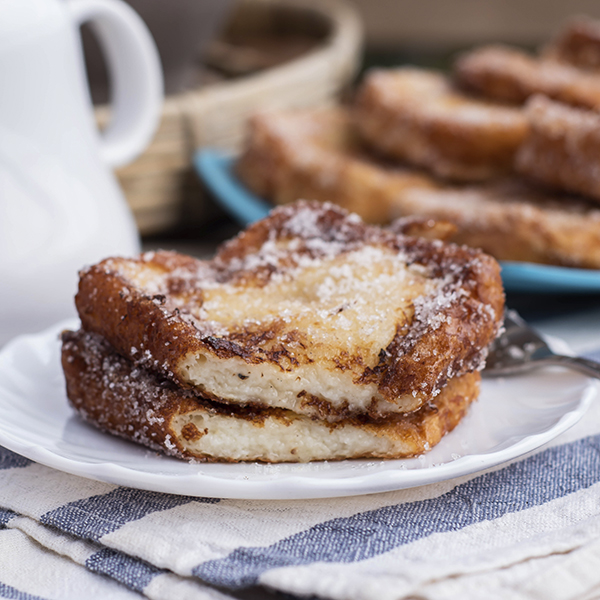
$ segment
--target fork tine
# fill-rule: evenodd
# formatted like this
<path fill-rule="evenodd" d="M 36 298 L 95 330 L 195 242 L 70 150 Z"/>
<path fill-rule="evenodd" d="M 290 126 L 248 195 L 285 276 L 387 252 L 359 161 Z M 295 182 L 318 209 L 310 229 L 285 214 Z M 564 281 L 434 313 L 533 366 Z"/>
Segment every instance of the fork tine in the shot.
<path fill-rule="evenodd" d="M 554 354 L 542 337 L 522 319 L 516 311 L 507 308 L 504 317 L 504 331 L 490 346 L 490 353 L 488 357 L 488 363 L 484 374 L 488 375 L 517 373 L 531 368 L 531 363 L 550 356 Z"/>
<path fill-rule="evenodd" d="M 506 309 L 504 316 L 504 321 L 505 327 L 508 326 L 529 327 L 525 320 L 520 316 L 516 310 L 512 309 Z"/>
<path fill-rule="evenodd" d="M 518 330 L 521 334 L 514 341 L 518 340 L 522 343 L 527 340 L 534 341 L 547 346 L 546 342 L 538 332 L 533 328 L 519 315 L 517 311 L 510 309 L 506 309 L 504 317 L 504 323 L 505 333 L 503 337 L 509 337 L 514 338 Z"/>

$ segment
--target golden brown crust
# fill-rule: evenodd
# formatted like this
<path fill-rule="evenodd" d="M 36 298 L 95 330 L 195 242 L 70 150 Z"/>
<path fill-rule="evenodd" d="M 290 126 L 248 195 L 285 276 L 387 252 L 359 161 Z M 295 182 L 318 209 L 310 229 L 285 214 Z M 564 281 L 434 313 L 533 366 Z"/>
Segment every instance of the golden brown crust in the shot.
<path fill-rule="evenodd" d="M 76 302 L 84 328 L 104 336 L 119 353 L 184 385 L 186 380 L 181 368 L 182 358 L 198 352 L 223 360 L 236 359 L 247 365 L 274 365 L 282 377 L 295 379 L 299 368 L 317 361 L 324 366 L 331 362 L 333 371 L 352 373 L 354 389 L 375 386 L 377 397 L 403 411 L 415 410 L 453 376 L 481 368 L 487 346 L 497 333 L 503 309 L 503 294 L 498 265 L 492 258 L 473 249 L 398 235 L 366 224 L 334 206 L 316 203 L 298 203 L 277 209 L 224 246 L 209 264 L 170 253 L 152 253 L 135 260 L 108 259 L 82 272 Z M 431 291 L 413 298 L 411 305 L 412 317 L 399 322 L 387 347 L 374 347 L 372 357 L 366 347 L 353 347 L 350 352 L 334 345 L 319 355 L 308 333 L 278 319 L 226 327 L 203 317 L 203 293 L 227 285 L 232 292 L 252 293 L 289 272 L 295 264 L 322 260 L 325 255 L 345 256 L 369 247 L 424 272 L 434 285 Z M 316 411 L 320 418 L 345 416 L 344 405 Z M 173 278 L 185 283 L 182 294 L 171 292 Z M 294 251 L 273 252 L 278 243 L 290 244 Z M 304 404 L 299 408 L 316 409 Z M 140 284 L 147 277 L 148 285 Z"/>
<path fill-rule="evenodd" d="M 83 419 L 102 430 L 176 457 L 206 461 L 229 461 L 225 456 L 214 456 L 193 450 L 188 442 L 195 442 L 212 432 L 208 427 L 200 431 L 191 421 L 178 431 L 174 424 L 175 417 L 192 413 L 212 416 L 218 415 L 227 419 L 245 421 L 255 428 L 252 435 L 259 439 L 267 421 L 285 428 L 293 422 L 305 423 L 307 437 L 314 429 L 314 422 L 306 417 L 300 417 L 278 409 L 259 409 L 255 407 L 239 407 L 210 401 L 178 387 L 171 382 L 145 369 L 137 367 L 119 355 L 99 335 L 81 331 L 63 333 L 62 363 L 67 385 L 67 395 L 73 407 Z M 480 377 L 478 373 L 472 373 L 452 380 L 433 401 L 414 414 L 391 417 L 384 421 L 374 422 L 363 416 L 325 425 L 330 431 L 354 428 L 360 429 L 374 438 L 386 438 L 389 442 L 387 452 L 362 454 L 351 448 L 344 450 L 348 456 L 334 455 L 323 458 L 333 459 L 371 457 L 398 458 L 420 454 L 437 444 L 446 433 L 454 429 L 478 395 Z M 276 451 L 267 446 L 247 460 L 271 461 Z M 290 452 L 290 459 L 295 461 L 293 447 Z M 284 442 L 294 446 L 294 439 Z"/>
<path fill-rule="evenodd" d="M 600 156 L 600 115 L 593 111 L 578 109 L 554 102 L 542 96 L 535 96 L 528 102 L 526 110 L 531 126 L 531 132 L 519 151 L 516 162 L 516 168 L 524 175 L 547 186 L 570 192 L 579 193 L 600 202 L 600 181 L 598 161 Z"/>
<path fill-rule="evenodd" d="M 455 64 L 455 76 L 458 83 L 466 90 L 480 94 L 484 97 L 500 101 L 522 104 L 532 95 L 542 94 L 564 103 L 582 107 L 593 108 L 600 106 L 600 78 L 570 65 L 549 59 L 533 57 L 515 49 L 501 46 L 489 46 L 476 49 L 460 57 Z"/>
<path fill-rule="evenodd" d="M 426 168 L 438 176 L 459 181 L 479 181 L 503 174 L 511 170 L 515 152 L 527 133 L 527 122 L 520 109 L 501 105 L 466 96 L 455 89 L 444 75 L 412 68 L 376 70 L 367 75 L 358 92 L 356 103 L 356 125 L 363 137 L 373 149 L 385 156 Z"/>

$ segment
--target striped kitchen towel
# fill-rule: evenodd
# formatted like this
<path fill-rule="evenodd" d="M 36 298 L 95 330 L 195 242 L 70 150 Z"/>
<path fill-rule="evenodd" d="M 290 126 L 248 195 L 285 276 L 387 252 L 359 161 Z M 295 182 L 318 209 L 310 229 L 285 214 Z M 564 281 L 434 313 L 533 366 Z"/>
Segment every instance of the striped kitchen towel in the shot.
<path fill-rule="evenodd" d="M 4 449 L 0 457 L 0 597 L 17 598 L 123 598 L 144 596 L 163 599 L 236 597 L 238 590 L 259 585 L 295 595 L 354 600 L 405 598 L 591 598 L 600 588 L 600 433 L 600 408 L 596 405 L 583 421 L 551 445 L 517 462 L 486 473 L 404 491 L 341 499 L 269 502 L 192 498 L 130 489 L 78 478 L 34 463 Z"/>
<path fill-rule="evenodd" d="M 193 599 L 259 598 L 257 590 L 268 589 L 296 596 L 352 600 L 417 598 L 434 600 L 495 598 L 558 600 L 600 598 L 600 405 L 596 402 L 582 421 L 551 444 L 511 464 L 483 473 L 408 490 L 347 498 L 293 501 L 250 501 L 187 497 L 143 491 L 87 480 L 39 465 L 0 447 L 0 597 L 20 599 L 146 598 L 170 600 Z"/>

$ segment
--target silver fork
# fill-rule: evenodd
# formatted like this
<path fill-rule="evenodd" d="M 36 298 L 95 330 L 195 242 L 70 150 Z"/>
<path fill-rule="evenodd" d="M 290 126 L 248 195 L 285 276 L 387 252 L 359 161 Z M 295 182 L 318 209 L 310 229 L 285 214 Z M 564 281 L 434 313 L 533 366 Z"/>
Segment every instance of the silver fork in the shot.
<path fill-rule="evenodd" d="M 585 358 L 560 355 L 553 352 L 548 345 L 535 330 L 528 326 L 515 310 L 507 310 L 504 319 L 505 332 L 491 344 L 483 376 L 492 377 L 517 374 L 544 366 L 557 365 L 573 369 L 595 378 L 600 378 L 600 363 Z"/>

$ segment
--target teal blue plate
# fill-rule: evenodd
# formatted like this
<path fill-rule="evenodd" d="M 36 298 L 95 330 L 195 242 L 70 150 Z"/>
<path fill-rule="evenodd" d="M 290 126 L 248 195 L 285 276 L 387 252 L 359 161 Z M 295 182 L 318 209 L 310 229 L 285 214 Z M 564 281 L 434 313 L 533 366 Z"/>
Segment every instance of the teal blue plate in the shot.
<path fill-rule="evenodd" d="M 232 170 L 233 158 L 213 150 L 205 149 L 197 152 L 194 158 L 195 169 L 218 201 L 243 227 L 266 216 L 272 207 L 269 203 L 253 194 L 239 182 Z M 503 282 L 506 290 L 512 292 L 541 293 L 600 293 L 600 270 L 588 270 L 520 262 L 505 262 L 501 262 Z"/>

